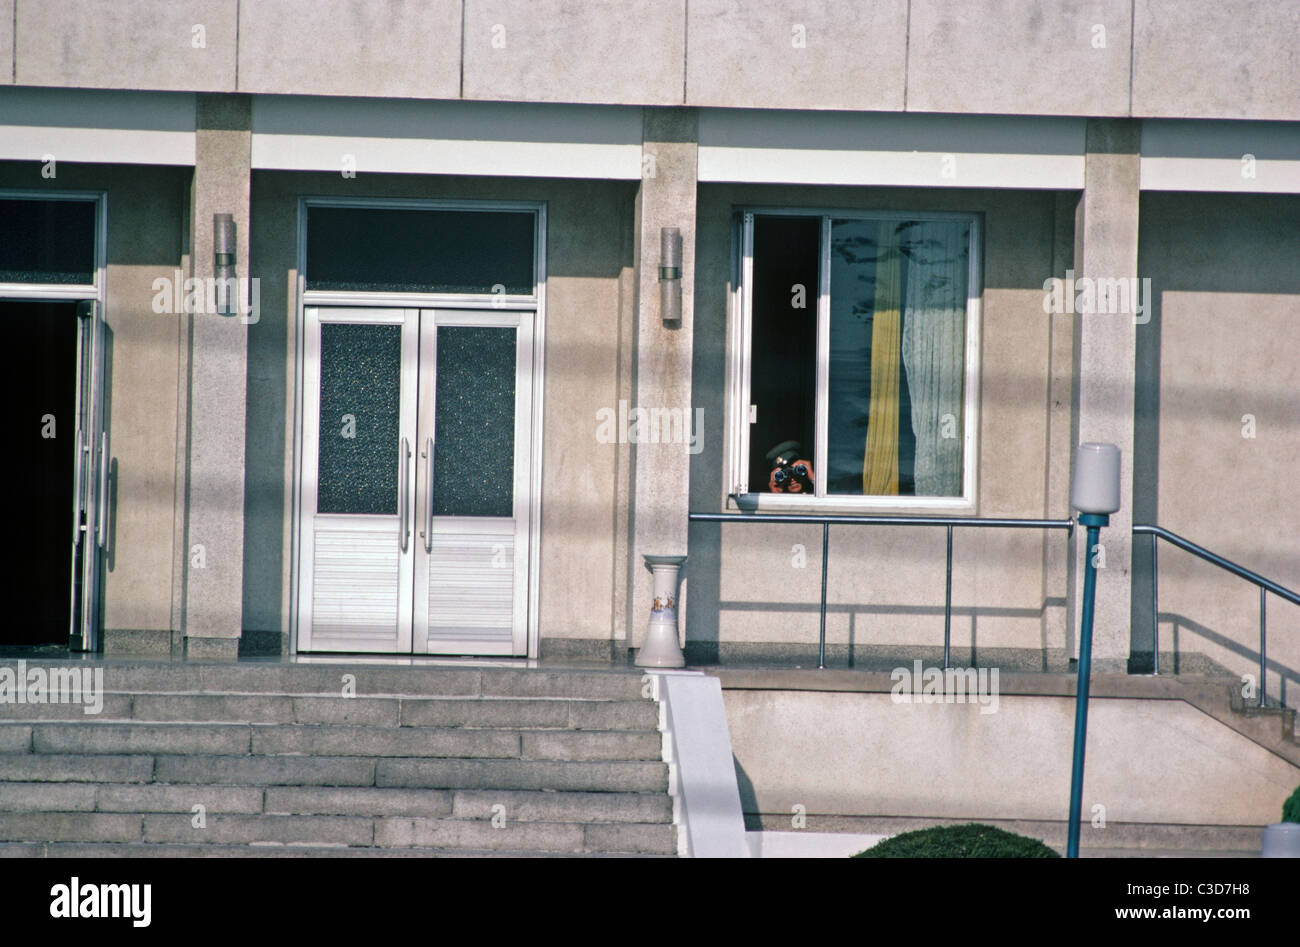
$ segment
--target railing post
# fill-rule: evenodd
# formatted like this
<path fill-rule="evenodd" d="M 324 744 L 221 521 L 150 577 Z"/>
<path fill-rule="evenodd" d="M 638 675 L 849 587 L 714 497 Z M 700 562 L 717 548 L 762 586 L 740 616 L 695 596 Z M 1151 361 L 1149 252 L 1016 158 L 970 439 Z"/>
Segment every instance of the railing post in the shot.
<path fill-rule="evenodd" d="M 822 560 L 820 611 L 819 654 L 818 669 L 824 669 L 826 624 L 827 589 L 827 580 L 829 533 L 829 522 L 823 522 L 823 531 Z"/>
<path fill-rule="evenodd" d="M 950 640 L 951 618 L 952 574 L 953 526 L 949 523 L 946 528 L 947 536 L 946 565 L 946 581 L 944 635 L 943 666 L 946 670 L 950 665 Z"/>
<path fill-rule="evenodd" d="M 1264 587 L 1260 585 L 1260 671 L 1258 705 L 1261 709 L 1266 706 L 1266 599 L 1267 592 Z"/>
<path fill-rule="evenodd" d="M 1159 676 L 1159 659 L 1160 653 L 1159 649 L 1158 594 L 1158 545 L 1159 537 L 1153 533 L 1151 535 L 1152 603 L 1153 647 L 1154 655 L 1154 674 Z"/>

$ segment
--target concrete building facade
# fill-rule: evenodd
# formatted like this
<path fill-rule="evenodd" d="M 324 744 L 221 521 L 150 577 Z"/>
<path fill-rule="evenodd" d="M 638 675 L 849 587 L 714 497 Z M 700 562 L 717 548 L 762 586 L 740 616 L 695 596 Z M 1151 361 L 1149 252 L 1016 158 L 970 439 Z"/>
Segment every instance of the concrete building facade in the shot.
<path fill-rule="evenodd" d="M 1290 589 L 1300 588 L 1292 472 L 1300 461 L 1300 78 L 1300 10 L 1289 4 L 1105 0 L 835 0 L 814 4 L 501 0 L 123 2 L 0 0 L 0 301 L 15 320 L 76 320 L 80 336 L 26 371 L 62 378 L 65 409 L 31 408 L 76 441 L 74 458 L 42 459 L 67 475 L 29 527 L 65 524 L 44 562 L 65 564 L 50 592 L 69 604 L 32 644 L 197 658 L 329 652 L 421 653 L 626 661 L 639 649 L 653 598 L 644 554 L 687 555 L 680 597 L 684 647 L 692 663 L 816 662 L 823 569 L 819 525 L 690 523 L 688 514 L 742 511 L 1067 519 L 1074 445 L 1099 440 L 1122 449 L 1122 508 L 1103 532 L 1094 659 L 1100 671 L 1259 674 L 1268 695 L 1293 707 L 1300 678 L 1300 609 L 1271 595 L 1262 657 L 1258 588 L 1178 550 L 1161 548 L 1155 616 L 1151 540 L 1132 525 L 1158 524 Z M 1064 672 L 1075 656 L 1082 541 L 1061 531 L 956 529 L 951 553 L 953 663 Z M 924 527 L 840 526 L 830 528 L 825 627 L 829 664 L 871 670 L 944 654 L 945 532 Z M 810 496 L 772 492 L 760 457 L 781 440 L 799 440 L 817 481 Z M 663 319 L 664 229 L 681 233 L 680 320 Z M 191 289 L 233 274 L 241 294 L 228 315 L 195 301 Z M 937 367 L 887 347 L 934 346 Z M 51 216 L 50 203 L 85 205 L 89 218 Z M 922 310 L 943 313 L 951 328 L 922 331 Z M 94 260 L 83 276 L 64 272 L 77 252 Z M 1044 818 L 1029 802 L 1006 817 Z"/>

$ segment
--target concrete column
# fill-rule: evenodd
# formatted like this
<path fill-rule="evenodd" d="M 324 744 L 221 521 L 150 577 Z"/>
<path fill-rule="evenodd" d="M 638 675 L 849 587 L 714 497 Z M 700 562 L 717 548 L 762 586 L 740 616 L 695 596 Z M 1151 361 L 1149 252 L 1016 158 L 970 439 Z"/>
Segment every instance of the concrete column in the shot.
<path fill-rule="evenodd" d="M 628 644 L 638 648 L 644 637 L 652 600 L 651 575 L 642 562 L 644 554 L 687 555 L 689 496 L 689 440 L 694 416 L 691 385 L 696 214 L 697 142 L 698 119 L 695 110 L 676 108 L 648 108 L 644 109 L 643 172 L 635 207 L 636 310 L 633 397 L 629 410 L 641 409 L 631 463 L 632 540 L 628 564 L 629 591 Z M 659 260 L 661 227 L 678 227 L 682 236 L 682 318 L 679 326 L 665 326 L 660 315 Z M 651 419 L 661 436 L 671 413 L 676 411 L 685 442 L 654 442 Z M 684 569 L 679 605 L 680 627 L 685 627 L 684 608 L 691 566 L 688 560 Z M 719 436 L 721 419 L 706 419 L 701 436 Z"/>
<path fill-rule="evenodd" d="M 1124 670 L 1128 658 L 1130 635 L 1136 332 L 1146 330 L 1137 324 L 1132 304 L 1126 312 L 1077 313 L 1077 441 L 1111 442 L 1121 449 L 1121 508 L 1100 535 L 1105 568 L 1098 568 L 1093 648 L 1094 667 L 1098 670 Z M 1125 119 L 1088 120 L 1086 139 L 1085 189 L 1077 211 L 1075 254 L 1076 279 L 1129 281 L 1137 279 L 1140 123 Z M 1080 556 L 1093 554 L 1080 542 Z"/>
<path fill-rule="evenodd" d="M 1076 435 L 1075 316 L 1067 312 L 1048 314 L 1050 371 L 1047 398 L 1047 443 L 1045 471 L 1045 500 L 1042 515 L 1046 518 L 1070 517 L 1069 501 L 1072 458 Z M 1048 531 L 1043 534 L 1043 595 L 1045 604 L 1043 626 L 1045 648 L 1062 648 L 1069 657 L 1075 655 L 1075 628 L 1070 604 L 1074 599 L 1074 567 L 1077 556 L 1077 533 L 1065 538 L 1059 532 Z M 1052 276 L 1059 278 L 1074 266 L 1074 232 L 1079 195 L 1073 191 L 1055 194 L 1053 237 Z"/>
<path fill-rule="evenodd" d="M 189 433 L 186 491 L 187 524 L 183 627 L 186 656 L 235 658 L 242 630 L 243 546 L 247 335 L 252 317 L 224 316 L 202 310 L 190 316 Z M 214 276 L 214 214 L 233 214 L 237 238 L 236 276 L 249 277 L 251 102 L 246 95 L 197 95 L 196 159 L 191 199 L 192 275 L 204 283 Z"/>

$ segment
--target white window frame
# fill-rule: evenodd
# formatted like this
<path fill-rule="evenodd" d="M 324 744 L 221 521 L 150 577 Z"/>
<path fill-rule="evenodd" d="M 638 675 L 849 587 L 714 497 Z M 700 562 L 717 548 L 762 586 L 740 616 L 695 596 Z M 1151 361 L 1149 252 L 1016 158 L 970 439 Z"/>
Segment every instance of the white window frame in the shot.
<path fill-rule="evenodd" d="M 725 506 L 761 512 L 868 513 L 977 513 L 978 488 L 979 375 L 982 302 L 982 220 L 979 214 L 954 212 L 911 212 L 793 207 L 745 207 L 737 217 L 730 322 L 728 340 L 727 455 L 725 465 Z M 956 497 L 874 496 L 826 496 L 823 476 L 827 459 L 829 353 L 830 349 L 830 221 L 839 219 L 948 220 L 970 224 L 968 287 L 966 311 L 963 447 L 963 493 Z M 754 217 L 777 215 L 821 218 L 820 270 L 817 297 L 817 363 L 814 466 L 816 495 L 751 492 L 748 477 L 751 404 L 753 249 Z"/>
<path fill-rule="evenodd" d="M 540 652 L 540 566 L 545 364 L 545 329 L 547 305 L 547 201 L 419 198 L 300 196 L 298 200 L 293 435 L 290 556 L 287 610 L 290 654 L 299 654 L 300 536 L 302 512 L 302 452 L 304 392 L 305 312 L 308 307 L 385 308 L 431 310 L 523 310 L 533 312 L 531 477 L 528 484 L 529 554 L 527 593 L 527 659 L 538 659 Z M 344 207 L 362 209 L 459 210 L 475 212 L 513 211 L 533 213 L 535 230 L 532 292 L 526 295 L 469 293 L 367 292 L 306 289 L 307 219 L 311 207 Z"/>

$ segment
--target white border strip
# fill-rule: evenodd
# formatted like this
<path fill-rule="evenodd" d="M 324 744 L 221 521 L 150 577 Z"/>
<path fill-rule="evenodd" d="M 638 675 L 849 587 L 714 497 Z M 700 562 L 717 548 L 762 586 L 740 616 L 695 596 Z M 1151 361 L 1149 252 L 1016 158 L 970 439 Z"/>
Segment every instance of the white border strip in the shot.
<path fill-rule="evenodd" d="M 1141 127 L 1140 188 L 1144 190 L 1209 192 L 1300 193 L 1300 123 L 1240 122 L 1213 122 L 1182 120 L 1145 120 Z"/>
<path fill-rule="evenodd" d="M 825 185 L 1046 189 L 1081 189 L 1084 183 L 1085 119 L 1036 117 L 705 109 L 700 112 L 698 164 L 700 182 L 768 183 Z"/>
<path fill-rule="evenodd" d="M 624 107 L 365 99 L 297 96 L 257 96 L 253 101 L 251 166 L 255 169 L 369 173 L 402 173 L 635 180 L 641 178 L 641 109 Z"/>
<path fill-rule="evenodd" d="M 134 92 L 112 90 L 0 88 L 0 160 L 47 161 L 49 156 L 61 162 L 113 163 L 188 166 L 195 165 L 195 96 L 191 93 Z"/>

